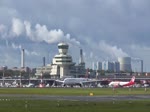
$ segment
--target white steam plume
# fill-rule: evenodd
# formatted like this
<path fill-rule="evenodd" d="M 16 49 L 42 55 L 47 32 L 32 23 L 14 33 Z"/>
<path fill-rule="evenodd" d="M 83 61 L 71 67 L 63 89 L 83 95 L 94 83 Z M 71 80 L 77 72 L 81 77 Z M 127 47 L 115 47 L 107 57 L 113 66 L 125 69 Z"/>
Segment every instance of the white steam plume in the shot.
<path fill-rule="evenodd" d="M 13 18 L 12 21 L 12 25 L 11 32 L 13 36 L 21 36 L 19 35 L 23 34 L 24 30 L 25 31 L 24 27 L 25 28 L 23 23 L 20 19 L 16 18 Z"/>
<path fill-rule="evenodd" d="M 28 55 L 33 55 L 38 56 L 40 54 L 34 51 L 30 51 L 26 49 L 25 50 L 25 54 Z M 17 45 L 14 43 L 11 44 L 12 48 L 17 50 L 18 48 L 21 52 L 22 49 L 22 46 L 21 45 Z"/>
<path fill-rule="evenodd" d="M 25 54 L 27 55 L 31 55 L 38 56 L 40 54 L 34 51 L 30 51 L 26 49 L 25 50 Z"/>
<path fill-rule="evenodd" d="M 36 41 L 39 42 L 44 41 L 51 44 L 52 43 L 57 43 L 61 41 L 66 41 L 70 43 L 74 43 L 75 44 L 80 45 L 80 42 L 75 39 L 76 38 L 72 38 L 71 39 L 70 34 L 66 34 L 65 36 L 64 32 L 60 29 L 56 30 L 57 29 L 52 30 L 48 30 L 46 25 L 41 26 L 40 24 L 36 24 L 35 27 L 34 31 L 32 28 L 31 30 L 31 26 L 30 22 L 25 21 L 24 24 L 25 24 L 26 34 L 32 41 Z"/>
<path fill-rule="evenodd" d="M 0 38 L 4 38 L 7 37 L 7 27 L 5 25 L 1 24 L 0 25 Z"/>
<path fill-rule="evenodd" d="M 108 44 L 104 41 L 100 41 L 99 46 L 100 50 L 101 50 L 106 53 L 113 57 L 117 58 L 118 57 L 124 57 L 128 56 L 128 54 L 124 52 L 121 48 L 119 48 L 116 46 L 112 46 Z"/>
<path fill-rule="evenodd" d="M 17 49 L 21 50 L 22 48 L 22 46 L 20 45 L 16 45 L 15 43 L 11 43 L 11 45 L 13 49 Z"/>
<path fill-rule="evenodd" d="M 31 23 L 28 21 L 23 21 L 17 18 L 13 18 L 12 20 L 12 24 L 11 29 L 9 29 L 9 35 L 8 37 L 20 37 L 20 35 L 24 35 L 28 37 L 31 40 L 35 42 L 42 42 L 42 41 L 46 42 L 50 44 L 53 43 L 57 43 L 61 41 L 64 41 L 69 43 L 74 44 L 79 46 L 80 44 L 81 43 L 74 38 L 72 38 L 71 39 L 70 34 L 64 34 L 64 32 L 60 29 L 56 29 L 48 30 L 47 26 L 45 25 L 36 24 L 36 25 L 32 27 Z M 8 33 L 8 32 L 5 31 L 4 31 L 5 27 L 1 25 L 0 28 L 0 34 L 2 31 L 4 35 L 4 32 L 6 32 L 7 35 Z"/>

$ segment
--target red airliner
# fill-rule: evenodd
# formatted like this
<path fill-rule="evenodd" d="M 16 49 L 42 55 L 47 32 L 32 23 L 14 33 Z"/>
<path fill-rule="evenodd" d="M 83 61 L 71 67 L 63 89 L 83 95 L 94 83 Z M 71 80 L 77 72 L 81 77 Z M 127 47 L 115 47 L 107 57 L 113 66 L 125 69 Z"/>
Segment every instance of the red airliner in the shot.
<path fill-rule="evenodd" d="M 117 81 L 113 81 L 109 83 L 109 87 L 120 87 L 131 86 L 135 84 L 135 76 L 133 76 L 129 82 Z"/>

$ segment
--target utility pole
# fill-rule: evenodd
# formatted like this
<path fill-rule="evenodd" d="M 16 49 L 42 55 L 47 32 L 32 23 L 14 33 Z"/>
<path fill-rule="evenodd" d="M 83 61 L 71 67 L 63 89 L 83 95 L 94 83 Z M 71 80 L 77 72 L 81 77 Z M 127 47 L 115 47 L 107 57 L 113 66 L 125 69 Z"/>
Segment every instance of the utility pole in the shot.
<path fill-rule="evenodd" d="M 30 71 L 29 69 L 29 74 L 28 78 L 29 82 L 28 82 L 30 85 Z"/>
<path fill-rule="evenodd" d="M 5 72 L 4 74 L 4 68 L 3 70 L 3 84 L 2 84 L 4 87 L 4 76 Z"/>
<path fill-rule="evenodd" d="M 20 70 L 20 88 L 22 85 L 22 74 Z"/>

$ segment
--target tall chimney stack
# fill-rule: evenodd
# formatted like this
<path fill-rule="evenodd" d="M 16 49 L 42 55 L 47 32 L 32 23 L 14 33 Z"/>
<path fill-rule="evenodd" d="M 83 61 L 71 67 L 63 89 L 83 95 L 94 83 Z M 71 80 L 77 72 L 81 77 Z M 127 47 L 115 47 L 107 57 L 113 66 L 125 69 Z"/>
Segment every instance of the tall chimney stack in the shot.
<path fill-rule="evenodd" d="M 143 60 L 141 60 L 141 75 L 143 72 Z"/>
<path fill-rule="evenodd" d="M 45 66 L 45 57 L 43 57 L 43 66 Z"/>
<path fill-rule="evenodd" d="M 25 63 L 24 60 L 25 62 L 24 55 L 24 49 L 22 49 L 21 52 L 21 67 L 24 68 L 25 67 Z"/>
<path fill-rule="evenodd" d="M 84 63 L 83 57 L 83 53 L 81 48 L 80 50 L 80 63 Z"/>

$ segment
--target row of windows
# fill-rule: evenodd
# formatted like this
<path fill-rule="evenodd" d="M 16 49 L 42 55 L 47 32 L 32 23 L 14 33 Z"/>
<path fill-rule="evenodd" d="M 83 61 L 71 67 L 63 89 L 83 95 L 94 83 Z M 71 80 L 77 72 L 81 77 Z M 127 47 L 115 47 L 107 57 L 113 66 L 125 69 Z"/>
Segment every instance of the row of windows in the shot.
<path fill-rule="evenodd" d="M 55 62 L 71 62 L 73 61 L 67 60 L 58 60 Z"/>
<path fill-rule="evenodd" d="M 64 45 L 62 45 L 57 47 L 60 49 L 68 49 L 68 46 Z"/>
<path fill-rule="evenodd" d="M 70 57 L 54 57 L 57 59 L 73 59 Z"/>
<path fill-rule="evenodd" d="M 42 70 L 51 70 L 51 68 L 38 68 L 36 69 L 41 71 Z"/>

